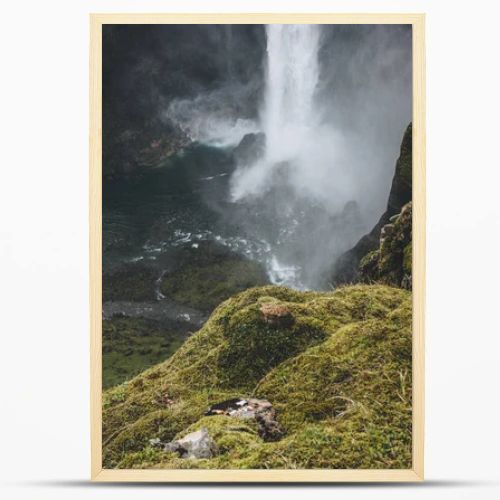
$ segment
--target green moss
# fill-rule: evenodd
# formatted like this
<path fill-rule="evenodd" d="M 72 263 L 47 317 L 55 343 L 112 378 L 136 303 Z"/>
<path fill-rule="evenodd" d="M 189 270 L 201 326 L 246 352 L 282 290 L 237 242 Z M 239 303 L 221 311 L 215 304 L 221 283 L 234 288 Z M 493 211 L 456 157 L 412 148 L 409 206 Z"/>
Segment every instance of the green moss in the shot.
<path fill-rule="evenodd" d="M 187 340 L 170 359 L 147 370 L 126 384 L 105 392 L 103 420 L 104 467 L 174 468 L 411 468 L 411 294 L 405 290 L 378 285 L 358 285 L 341 288 L 329 293 L 299 292 L 272 286 L 248 290 L 219 305 L 202 329 Z M 278 420 L 285 431 L 285 437 L 277 442 L 262 442 L 253 423 L 224 416 L 202 416 L 209 405 L 234 397 L 253 395 L 270 400 L 276 410 Z M 220 449 L 213 459 L 187 460 L 149 447 L 149 439 L 157 438 L 168 441 L 206 426 Z M 269 300 L 284 304 L 295 317 L 294 325 L 286 328 L 270 328 L 263 320 L 258 308 Z"/>
<path fill-rule="evenodd" d="M 395 319 L 391 313 L 380 319 L 371 319 L 347 325 L 326 341 L 285 362 L 269 373 L 259 386 L 257 395 L 265 395 L 274 405 L 278 413 L 280 423 L 290 433 L 302 433 L 305 426 L 322 421 L 328 428 L 326 434 L 335 438 L 335 456 L 328 454 L 330 466 L 352 468 L 363 467 L 370 463 L 372 467 L 410 467 L 411 446 L 411 308 L 406 304 L 396 310 L 399 316 Z M 314 456 L 307 460 L 306 466 L 322 466 L 318 460 L 326 460 L 325 456 Z"/>
<path fill-rule="evenodd" d="M 411 289 L 412 231 L 412 201 L 402 207 L 401 213 L 400 213 L 391 218 L 392 223 L 384 225 L 381 231 L 380 244 L 378 249 L 369 253 L 360 261 L 359 270 L 360 281 L 369 283 L 380 282 L 388 285 Z"/>
<path fill-rule="evenodd" d="M 403 262 L 403 269 L 405 273 L 411 275 L 412 273 L 412 242 L 411 242 L 405 247 L 404 251 Z"/>
<path fill-rule="evenodd" d="M 179 303 L 204 311 L 211 311 L 219 304 L 234 294 L 251 287 L 266 284 L 267 280 L 266 274 L 260 265 L 248 260 L 233 257 L 224 260 L 207 263 L 200 265 L 195 262 L 190 263 L 167 275 L 161 285 L 161 290 L 163 294 Z"/>
<path fill-rule="evenodd" d="M 359 266 L 359 273 L 361 281 L 369 283 L 377 281 L 380 277 L 379 267 L 380 255 L 380 250 L 378 249 L 367 253 L 361 260 Z"/>
<path fill-rule="evenodd" d="M 284 303 L 293 316 L 293 323 L 290 327 L 276 328 L 266 324 L 258 304 L 253 304 L 243 308 L 234 313 L 228 323 L 224 328 L 224 342 L 221 347 L 218 359 L 218 364 L 221 375 L 220 382 L 225 385 L 250 388 L 274 366 L 312 345 L 322 340 L 327 334 L 324 321 L 314 316 L 314 308 L 310 309 L 302 304 Z"/>
<path fill-rule="evenodd" d="M 149 446 L 147 446 L 141 450 L 142 451 L 126 453 L 118 464 L 118 468 L 123 469 L 144 468 L 142 469 L 155 468 L 161 468 L 160 464 L 167 461 L 173 461 L 177 458 L 175 453 L 169 452 L 164 452 L 163 450 Z"/>
<path fill-rule="evenodd" d="M 182 323 L 171 321 L 158 321 L 142 318 L 134 318 L 122 316 L 116 316 L 111 319 L 103 321 L 103 388 L 108 388 L 122 383 L 155 364 L 166 359 L 178 349 L 186 337 L 186 328 Z"/>
<path fill-rule="evenodd" d="M 122 300 L 138 302 L 155 300 L 155 282 L 159 276 L 159 272 L 153 268 L 140 263 L 128 264 L 114 272 L 103 275 L 103 301 L 118 301 Z"/>

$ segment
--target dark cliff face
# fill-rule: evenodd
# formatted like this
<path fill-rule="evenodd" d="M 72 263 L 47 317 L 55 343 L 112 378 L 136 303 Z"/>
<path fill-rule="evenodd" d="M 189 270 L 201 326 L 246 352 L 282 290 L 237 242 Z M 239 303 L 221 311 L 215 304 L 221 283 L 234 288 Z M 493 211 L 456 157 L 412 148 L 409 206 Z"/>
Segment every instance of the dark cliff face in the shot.
<path fill-rule="evenodd" d="M 258 100 L 254 95 L 260 92 L 263 80 L 265 41 L 264 26 L 256 25 L 104 25 L 103 30 L 103 173 L 105 177 L 118 176 L 159 161 L 186 143 L 187 137 L 163 114 L 174 99 L 191 98 L 199 94 L 228 86 L 252 84 L 250 92 L 234 103 L 242 117 L 254 117 L 257 112 Z"/>
<path fill-rule="evenodd" d="M 354 247 L 343 254 L 340 257 L 334 265 L 331 281 L 335 285 L 347 283 L 351 283 L 359 281 L 359 268 L 361 260 L 368 254 L 379 247 L 382 228 L 388 224 L 393 216 L 400 213 L 404 205 L 412 200 L 412 125 L 410 122 L 404 134 L 401 146 L 400 155 L 396 163 L 395 171 L 390 192 L 386 211 L 382 215 L 378 222 L 368 234 L 362 237 Z"/>
<path fill-rule="evenodd" d="M 400 155 L 397 161 L 388 202 L 387 210 L 389 217 L 401 211 L 402 206 L 412 199 L 412 124 L 410 123 L 406 130 L 401 144 Z"/>

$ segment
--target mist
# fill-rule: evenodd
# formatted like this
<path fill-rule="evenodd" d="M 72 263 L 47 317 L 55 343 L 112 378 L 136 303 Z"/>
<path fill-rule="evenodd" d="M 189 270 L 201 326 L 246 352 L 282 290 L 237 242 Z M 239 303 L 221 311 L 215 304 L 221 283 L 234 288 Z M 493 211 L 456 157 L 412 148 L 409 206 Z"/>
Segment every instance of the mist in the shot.
<path fill-rule="evenodd" d="M 354 244 L 379 218 L 385 207 L 404 129 L 411 120 L 411 27 L 394 25 L 375 26 L 363 25 L 338 26 L 314 25 L 270 25 L 266 27 L 266 50 L 262 60 L 264 82 L 253 79 L 232 84 L 228 82 L 221 88 L 197 95 L 195 99 L 174 100 L 165 112 L 169 119 L 177 121 L 193 140 L 221 146 L 236 146 L 246 133 L 265 133 L 265 150 L 251 162 L 237 165 L 231 177 L 229 199 L 235 204 L 230 213 L 221 214 L 244 229 L 245 236 L 266 241 L 271 248 L 264 262 L 274 282 L 298 288 L 323 288 L 328 285 L 326 277 L 334 259 Z M 253 118 L 237 112 L 238 105 L 259 88 L 263 89 L 259 97 L 257 116 Z"/>
<path fill-rule="evenodd" d="M 231 227 L 238 233 L 239 243 L 233 248 L 264 264 L 272 282 L 302 289 L 328 289 L 330 272 L 335 260 L 373 226 L 385 209 L 404 130 L 411 120 L 412 98 L 412 34 L 410 25 L 180 25 L 170 26 L 129 27 L 104 33 L 110 53 L 104 52 L 105 67 L 111 69 L 103 75 L 105 102 L 114 109 L 104 108 L 104 121 L 114 123 L 104 127 L 118 137 L 115 128 L 139 130 L 145 144 L 158 134 L 177 134 L 179 130 L 191 143 L 208 146 L 232 155 L 232 168 L 225 174 L 223 187 L 205 198 L 207 206 L 219 215 L 218 227 Z M 115 144 L 105 136 L 103 140 L 104 153 L 113 146 L 116 159 L 124 149 L 123 141 Z M 211 179 L 215 173 L 209 164 L 205 177 Z"/>

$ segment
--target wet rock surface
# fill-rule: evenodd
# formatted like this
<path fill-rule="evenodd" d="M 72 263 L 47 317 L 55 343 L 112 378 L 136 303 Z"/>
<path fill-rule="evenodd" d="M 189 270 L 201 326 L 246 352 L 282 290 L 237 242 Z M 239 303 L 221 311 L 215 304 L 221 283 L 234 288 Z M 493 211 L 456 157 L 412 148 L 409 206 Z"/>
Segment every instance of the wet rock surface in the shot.
<path fill-rule="evenodd" d="M 245 135 L 233 152 L 233 155 L 238 165 L 243 166 L 252 164 L 264 155 L 266 139 L 265 134 L 261 132 L 262 133 L 250 133 Z"/>
<path fill-rule="evenodd" d="M 231 417 L 245 420 L 252 419 L 256 421 L 258 425 L 259 436 L 266 441 L 277 441 L 284 435 L 276 419 L 276 414 L 272 405 L 268 400 L 252 398 L 236 398 L 224 401 L 211 406 L 205 413 L 205 416 L 226 415 Z"/>

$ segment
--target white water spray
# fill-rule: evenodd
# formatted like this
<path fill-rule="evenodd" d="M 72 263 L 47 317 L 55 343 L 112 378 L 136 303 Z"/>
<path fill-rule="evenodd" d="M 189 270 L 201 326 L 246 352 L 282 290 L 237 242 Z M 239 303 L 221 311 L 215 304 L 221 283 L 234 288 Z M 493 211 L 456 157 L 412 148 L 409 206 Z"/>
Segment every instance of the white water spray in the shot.
<path fill-rule="evenodd" d="M 318 124 L 318 115 L 314 106 L 314 97 L 319 77 L 318 53 L 319 47 L 319 27 L 315 25 L 267 25 L 267 69 L 264 107 L 261 114 L 261 126 L 266 135 L 266 151 L 264 157 L 249 168 L 238 171 L 233 180 L 232 193 L 234 201 L 249 195 L 258 194 L 276 166 L 283 163 L 304 165 L 315 141 L 315 134 Z"/>
<path fill-rule="evenodd" d="M 318 27 L 314 25 L 267 25 L 267 46 L 268 60 L 265 105 L 263 116 L 263 124 L 267 142 L 266 160 L 270 163 L 292 160 L 301 152 L 303 146 L 308 140 L 315 123 L 315 115 L 313 109 L 314 94 L 318 80 L 318 50 L 319 34 Z"/>

